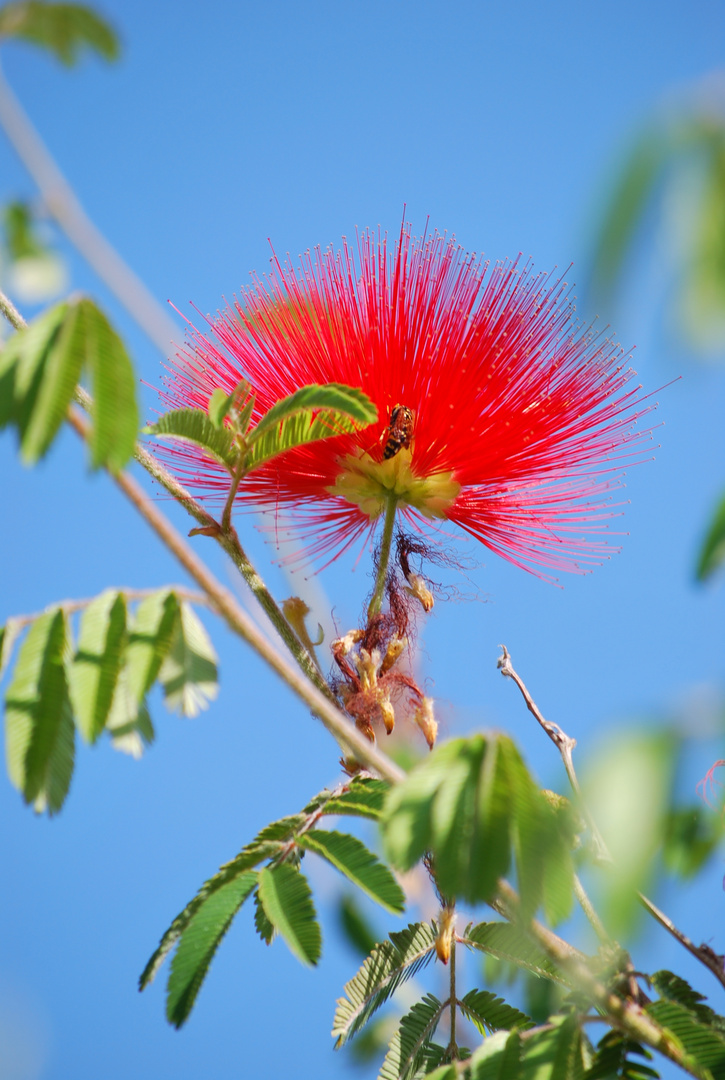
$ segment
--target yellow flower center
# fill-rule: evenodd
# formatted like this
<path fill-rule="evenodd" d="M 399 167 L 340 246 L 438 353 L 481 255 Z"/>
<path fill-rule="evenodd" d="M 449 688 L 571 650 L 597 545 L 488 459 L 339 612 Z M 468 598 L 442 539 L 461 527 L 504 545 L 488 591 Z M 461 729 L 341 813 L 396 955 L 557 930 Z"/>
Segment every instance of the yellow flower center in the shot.
<path fill-rule="evenodd" d="M 367 452 L 346 455 L 340 459 L 340 471 L 333 486 L 326 488 L 330 494 L 341 497 L 360 508 L 362 512 L 373 520 L 381 514 L 387 505 L 391 494 L 395 495 L 399 504 L 407 504 L 430 518 L 445 518 L 462 487 L 453 477 L 453 472 L 441 472 L 425 477 L 417 477 L 411 469 L 412 452 L 405 447 L 393 456 L 381 461 L 374 461 Z"/>

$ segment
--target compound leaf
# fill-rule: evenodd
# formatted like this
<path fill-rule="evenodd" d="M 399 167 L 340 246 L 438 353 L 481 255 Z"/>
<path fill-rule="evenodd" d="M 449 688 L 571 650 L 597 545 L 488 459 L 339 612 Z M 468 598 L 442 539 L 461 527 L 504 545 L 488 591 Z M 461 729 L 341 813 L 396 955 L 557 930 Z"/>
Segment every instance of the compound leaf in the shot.
<path fill-rule="evenodd" d="M 569 981 L 543 951 L 539 947 L 532 943 L 523 931 L 510 923 L 498 922 L 483 922 L 466 930 L 461 941 L 468 947 L 513 964 L 538 976 L 546 978 L 566 986 L 570 985 Z"/>
<path fill-rule="evenodd" d="M 459 1002 L 460 1009 L 463 1013 L 478 1029 L 481 1033 L 487 1035 L 496 1030 L 517 1028 L 523 1030 L 534 1026 L 534 1022 L 529 1016 L 508 1004 L 501 998 L 488 991 L 480 991 L 475 989 L 468 992 Z"/>
<path fill-rule="evenodd" d="M 157 422 L 144 428 L 144 433 L 159 437 L 170 437 L 195 444 L 229 470 L 233 469 L 239 454 L 234 445 L 234 435 L 229 428 L 222 426 L 217 427 L 207 413 L 202 410 L 189 408 L 173 410 L 161 416 Z"/>
<path fill-rule="evenodd" d="M 709 1070 L 715 1080 L 722 1080 L 725 1076 L 725 1033 L 708 1023 L 703 1023 L 696 1013 L 675 1001 L 663 998 L 646 1006 L 646 1012 L 662 1027 L 670 1032 L 679 1040 L 687 1054 L 691 1056 L 701 1068 Z"/>
<path fill-rule="evenodd" d="M 93 743 L 102 731 L 110 711 L 121 666 L 121 654 L 126 628 L 126 607 L 124 597 L 114 590 L 107 590 L 94 600 L 85 611 L 82 618 L 78 646 L 69 671 L 70 693 L 78 727 L 87 742 Z"/>
<path fill-rule="evenodd" d="M 405 894 L 389 869 L 356 837 L 338 832 L 321 830 L 311 830 L 299 836 L 298 843 L 300 847 L 314 852 L 323 857 L 374 900 L 392 912 L 401 912 L 405 906 Z"/>
<path fill-rule="evenodd" d="M 325 803 L 324 814 L 338 814 L 346 816 L 358 816 L 378 820 L 381 816 L 386 795 L 390 787 L 387 782 L 369 777 L 364 778 L 356 777 L 351 781 L 349 790 L 331 798 Z"/>
<path fill-rule="evenodd" d="M 46 809 L 52 814 L 60 809 L 68 792 L 74 764 L 74 731 L 64 664 L 67 641 L 66 618 L 61 609 L 54 609 L 40 616 L 34 621 L 19 651 L 12 681 L 6 692 L 6 747 L 8 770 L 11 782 L 38 811 Z"/>
<path fill-rule="evenodd" d="M 294 955 L 305 965 L 315 965 L 319 959 L 321 951 L 321 935 L 308 883 L 304 875 L 287 863 L 263 869 L 259 875 L 259 888 L 260 900 L 269 921 L 284 939 Z"/>
<path fill-rule="evenodd" d="M 188 1017 L 217 948 L 230 926 L 235 915 L 256 884 L 258 875 L 252 871 L 247 871 L 234 878 L 213 893 L 208 895 L 196 911 L 181 935 L 177 949 L 172 961 L 167 990 L 166 1014 L 169 1021 L 179 1029 Z"/>
<path fill-rule="evenodd" d="M 379 1074 L 379 1080 L 409 1080 L 420 1075 L 419 1071 L 429 1057 L 430 1043 L 445 1007 L 433 994 L 426 994 L 423 1000 L 416 1003 L 408 1013 L 403 1017 L 390 1045 Z"/>
<path fill-rule="evenodd" d="M 390 939 L 376 945 L 355 976 L 344 986 L 345 997 L 338 999 L 332 1032 L 337 1038 L 336 1047 L 340 1047 L 350 1039 L 362 1028 L 377 1009 L 388 1000 L 399 986 L 413 976 L 432 959 L 435 952 L 435 933 L 429 924 L 425 923 L 410 924 L 405 930 L 389 934 Z"/>

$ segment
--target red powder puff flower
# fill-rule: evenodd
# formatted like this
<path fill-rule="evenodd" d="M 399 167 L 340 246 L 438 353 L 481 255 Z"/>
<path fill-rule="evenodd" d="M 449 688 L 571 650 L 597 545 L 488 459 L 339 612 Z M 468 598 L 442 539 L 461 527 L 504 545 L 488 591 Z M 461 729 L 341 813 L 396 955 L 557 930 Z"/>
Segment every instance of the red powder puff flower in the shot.
<path fill-rule="evenodd" d="M 439 519 L 454 522 L 499 555 L 544 577 L 546 569 L 581 572 L 608 552 L 603 532 L 613 509 L 606 499 L 625 461 L 632 463 L 645 433 L 634 431 L 635 419 L 645 411 L 620 348 L 577 325 L 567 284 L 548 275 L 535 275 L 517 262 L 488 265 L 437 233 L 415 240 L 404 226 L 391 254 L 386 238 L 367 232 L 358 238 L 357 258 L 349 246 L 306 254 L 298 270 L 274 260 L 271 275 L 244 292 L 242 301 L 209 322 L 209 337 L 193 329 L 167 383 L 164 399 L 170 407 L 205 408 L 215 387 L 230 393 L 244 376 L 256 391 L 256 416 L 304 385 L 335 382 L 361 388 L 379 408 L 377 425 L 289 451 L 244 478 L 236 504 L 280 513 L 309 556 L 334 555 L 371 530 L 394 496 L 400 514 L 419 526 Z M 176 443 L 164 454 L 176 473 L 200 495 L 224 498 L 230 482 L 223 468 L 192 445 Z"/>

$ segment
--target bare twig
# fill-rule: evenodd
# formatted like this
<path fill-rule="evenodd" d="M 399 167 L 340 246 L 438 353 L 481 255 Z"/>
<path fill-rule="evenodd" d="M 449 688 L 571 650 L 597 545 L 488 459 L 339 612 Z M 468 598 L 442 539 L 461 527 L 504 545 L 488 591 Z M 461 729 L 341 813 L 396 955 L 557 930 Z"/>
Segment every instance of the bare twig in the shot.
<path fill-rule="evenodd" d="M 711 971 L 723 987 L 725 987 L 725 956 L 718 954 L 709 946 L 705 944 L 697 946 L 681 931 L 674 924 L 667 915 L 655 906 L 647 897 L 640 893 L 639 898 L 643 905 L 661 926 L 667 930 L 682 946 Z"/>
<path fill-rule="evenodd" d="M 0 290 L 0 312 L 16 330 L 24 329 L 27 325 L 25 320 L 15 307 L 11 300 Z"/>
<path fill-rule="evenodd" d="M 89 218 L 0 72 L 0 122 L 20 158 L 37 185 L 45 205 L 74 245 L 125 307 L 131 316 L 163 354 L 167 356 L 172 339 L 180 333 L 171 318 Z"/>

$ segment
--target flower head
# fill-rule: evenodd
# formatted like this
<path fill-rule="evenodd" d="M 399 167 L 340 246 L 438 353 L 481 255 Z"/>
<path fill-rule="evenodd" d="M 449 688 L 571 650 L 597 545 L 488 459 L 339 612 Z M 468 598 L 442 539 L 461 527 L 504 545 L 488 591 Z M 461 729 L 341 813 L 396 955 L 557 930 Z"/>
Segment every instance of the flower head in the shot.
<path fill-rule="evenodd" d="M 392 252 L 386 238 L 367 231 L 358 238 L 356 253 L 349 245 L 305 255 L 298 269 L 274 261 L 270 275 L 244 292 L 242 299 L 210 322 L 208 336 L 193 329 L 163 394 L 169 406 L 205 408 L 215 387 L 230 393 L 243 376 L 253 384 L 258 416 L 283 397 L 308 384 L 336 382 L 362 388 L 378 408 L 378 424 L 291 450 L 249 474 L 239 489 L 236 503 L 281 513 L 310 556 L 333 555 L 372 529 L 393 497 L 401 514 L 418 526 L 442 520 L 455 523 L 499 555 L 544 577 L 549 570 L 582 571 L 607 553 L 605 526 L 612 513 L 608 492 L 617 485 L 623 464 L 635 460 L 644 434 L 633 426 L 644 409 L 620 348 L 576 323 L 567 284 L 551 275 L 537 275 L 517 262 L 489 265 L 437 233 L 416 240 L 404 226 Z M 225 497 L 229 475 L 200 449 L 179 443 L 165 452 L 172 466 L 199 495 Z"/>

